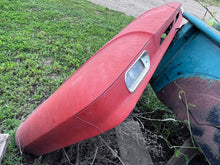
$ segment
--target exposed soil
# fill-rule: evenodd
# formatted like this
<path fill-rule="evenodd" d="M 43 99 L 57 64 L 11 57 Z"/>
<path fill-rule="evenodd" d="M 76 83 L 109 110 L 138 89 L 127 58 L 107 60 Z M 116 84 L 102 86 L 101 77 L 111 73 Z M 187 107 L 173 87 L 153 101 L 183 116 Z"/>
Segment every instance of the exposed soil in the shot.
<path fill-rule="evenodd" d="M 176 121 L 157 121 L 145 120 L 148 119 L 162 119 L 165 114 L 169 118 L 173 117 L 173 114 L 167 110 L 160 109 L 160 108 L 156 110 L 151 108 L 143 108 L 143 103 L 147 101 L 142 97 L 137 104 L 133 111 L 125 121 L 133 120 L 138 121 L 143 134 L 144 139 L 144 143 L 149 153 L 154 165 L 165 165 L 168 161 L 174 154 L 174 149 L 170 148 L 173 146 L 181 146 L 187 138 L 191 137 L 190 136 L 189 132 L 184 123 Z M 115 130 L 116 129 L 112 129 L 100 135 L 72 145 L 67 147 L 39 157 L 35 157 L 31 155 L 25 154 L 22 161 L 24 165 L 40 164 L 47 165 L 111 165 L 124 165 L 120 158 L 121 158 L 120 151 Z M 206 161 L 204 156 L 199 152 L 196 157 L 193 159 L 189 165 L 209 165 Z M 144 94 L 151 93 L 147 87 Z M 137 135 L 135 138 L 139 138 Z"/>
<path fill-rule="evenodd" d="M 35 157 L 31 155 L 25 154 L 25 157 L 23 159 L 23 165 L 43 164 L 44 165 L 87 165 L 91 164 L 96 165 L 123 165 L 123 162 L 120 161 L 120 157 L 121 157 L 116 136 L 115 130 L 113 129 L 103 134 L 95 137 L 94 137 L 73 145 L 45 155 L 41 157 Z M 141 129 L 145 138 L 145 143 L 154 164 L 155 165 L 165 165 L 170 158 L 174 155 L 174 150 L 170 148 L 170 144 L 172 145 L 181 146 L 185 140 L 189 137 L 188 131 L 184 124 L 178 124 L 171 122 L 167 123 L 159 122 L 157 124 L 150 122 L 144 122 L 145 127 Z M 191 161 L 190 165 L 208 165 L 203 155 L 200 153 Z M 165 140 L 165 136 L 169 134 L 166 131 L 168 126 L 170 130 L 176 130 L 171 133 L 167 139 L 169 143 Z M 127 120 L 134 120 L 133 116 L 135 112 Z"/>

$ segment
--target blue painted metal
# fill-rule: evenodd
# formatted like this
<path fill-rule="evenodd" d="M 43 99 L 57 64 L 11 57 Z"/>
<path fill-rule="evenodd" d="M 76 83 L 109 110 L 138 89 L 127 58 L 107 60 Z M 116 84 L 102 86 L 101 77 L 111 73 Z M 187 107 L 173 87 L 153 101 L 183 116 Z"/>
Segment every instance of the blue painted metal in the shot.
<path fill-rule="evenodd" d="M 214 22 L 213 27 L 220 32 L 220 22 L 216 23 L 215 24 Z"/>
<path fill-rule="evenodd" d="M 160 90 L 165 86 L 170 83 L 179 78 L 184 77 L 184 78 L 198 76 L 205 79 L 216 80 L 220 80 L 220 50 L 218 45 L 205 35 L 198 29 L 190 23 L 187 23 L 177 34 L 167 51 L 159 65 L 151 80 L 151 83 L 156 93 Z"/>
<path fill-rule="evenodd" d="M 211 39 L 215 42 L 216 42 L 217 45 L 220 46 L 220 33 L 216 30 L 208 25 L 204 22 L 193 15 L 189 14 L 191 13 L 185 12 L 183 14 L 184 18 L 185 18 L 191 23 L 195 26 L 210 39 Z"/>
<path fill-rule="evenodd" d="M 173 40 L 150 81 L 151 84 L 159 99 L 167 106 L 182 120 L 188 119 L 187 117 L 186 104 L 188 104 L 192 132 L 195 139 L 201 148 L 211 165 L 220 165 L 220 34 L 214 30 L 202 21 L 188 13 L 183 13 L 183 15 L 189 22 L 180 29 Z"/>

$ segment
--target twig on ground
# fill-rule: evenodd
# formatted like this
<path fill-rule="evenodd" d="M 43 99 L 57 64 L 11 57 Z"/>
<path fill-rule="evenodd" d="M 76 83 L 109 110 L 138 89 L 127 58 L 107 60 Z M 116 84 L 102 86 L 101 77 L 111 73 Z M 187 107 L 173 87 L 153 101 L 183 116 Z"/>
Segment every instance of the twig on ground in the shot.
<path fill-rule="evenodd" d="M 97 153 L 99 148 L 97 147 L 95 151 L 95 153 L 93 159 L 91 163 L 91 165 L 93 165 L 95 161 Z"/>
<path fill-rule="evenodd" d="M 107 146 L 112 153 L 113 156 L 118 158 L 122 165 L 126 165 L 125 164 L 118 155 L 108 144 L 100 135 L 99 137 L 103 143 Z"/>
<path fill-rule="evenodd" d="M 78 165 L 79 163 L 79 143 L 77 144 L 76 155 L 76 160 L 75 165 Z"/>
<path fill-rule="evenodd" d="M 168 121 L 181 122 L 177 120 L 172 118 L 162 119 L 153 119 L 140 116 L 138 117 L 140 118 L 151 121 L 157 121 L 161 122 Z"/>
<path fill-rule="evenodd" d="M 143 122 L 141 122 L 139 118 L 133 114 L 132 115 L 133 117 L 138 120 L 138 122 L 140 125 L 142 129 L 144 129 L 144 125 Z"/>
<path fill-rule="evenodd" d="M 207 12 L 214 18 L 216 22 L 220 22 L 218 20 L 208 8 L 207 6 L 202 3 L 198 0 L 194 0 L 197 2 L 204 8 L 206 9 L 206 12 L 204 16 L 205 16 Z"/>
<path fill-rule="evenodd" d="M 64 148 L 63 149 L 64 154 L 68 161 L 70 165 L 73 165 L 71 162 L 69 157 L 66 152 Z"/>

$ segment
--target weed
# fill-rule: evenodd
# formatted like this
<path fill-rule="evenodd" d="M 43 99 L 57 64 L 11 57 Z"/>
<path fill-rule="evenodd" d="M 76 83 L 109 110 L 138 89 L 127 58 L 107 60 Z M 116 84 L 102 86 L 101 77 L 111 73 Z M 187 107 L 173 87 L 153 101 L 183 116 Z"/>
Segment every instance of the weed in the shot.
<path fill-rule="evenodd" d="M 220 6 L 220 0 L 197 0 L 200 1 L 202 3 L 210 4 L 211 5 Z"/>

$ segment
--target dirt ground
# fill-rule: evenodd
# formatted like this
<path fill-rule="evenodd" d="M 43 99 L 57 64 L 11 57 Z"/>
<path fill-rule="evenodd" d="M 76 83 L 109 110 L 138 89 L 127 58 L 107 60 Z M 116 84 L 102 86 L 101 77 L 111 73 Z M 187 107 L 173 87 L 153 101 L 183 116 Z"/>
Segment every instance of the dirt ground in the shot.
<path fill-rule="evenodd" d="M 173 2 L 174 0 L 88 0 L 96 4 L 107 7 L 111 9 L 123 12 L 127 15 L 131 15 L 132 16 L 137 17 L 146 11 L 152 8 L 154 8 L 170 2 Z M 199 4 L 199 3 L 194 0 L 175 0 L 177 2 L 181 2 L 183 5 L 183 10 L 191 13 L 199 18 L 203 18 L 206 12 L 206 9 Z M 220 22 L 220 7 L 212 6 L 207 6 L 210 11 L 215 12 L 216 12 L 215 16 Z M 208 13 L 205 18 L 207 20 L 208 20 L 210 16 Z"/>

